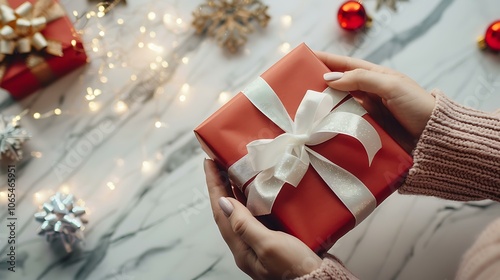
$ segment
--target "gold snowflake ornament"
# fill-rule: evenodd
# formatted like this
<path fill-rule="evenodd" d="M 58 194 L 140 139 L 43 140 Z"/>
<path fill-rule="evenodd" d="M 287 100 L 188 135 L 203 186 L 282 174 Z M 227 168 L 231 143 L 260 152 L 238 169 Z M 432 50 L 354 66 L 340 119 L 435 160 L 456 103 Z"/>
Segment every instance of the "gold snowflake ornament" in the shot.
<path fill-rule="evenodd" d="M 240 47 L 246 43 L 248 34 L 254 31 L 254 25 L 258 25 L 262 28 L 266 27 L 270 18 L 267 12 L 268 7 L 258 0 L 208 0 L 202 4 L 193 12 L 194 19 L 192 24 L 196 29 L 197 34 L 207 34 L 215 37 L 218 43 L 229 51 L 233 53 L 237 52 Z"/>

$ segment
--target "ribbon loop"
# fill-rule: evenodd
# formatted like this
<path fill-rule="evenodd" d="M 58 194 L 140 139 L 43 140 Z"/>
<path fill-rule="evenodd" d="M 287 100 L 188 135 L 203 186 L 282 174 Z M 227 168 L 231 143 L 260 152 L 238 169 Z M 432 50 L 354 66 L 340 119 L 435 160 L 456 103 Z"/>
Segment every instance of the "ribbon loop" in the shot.
<path fill-rule="evenodd" d="M 19 6 L 19 7 L 15 9 L 15 14 L 19 16 L 20 17 L 29 17 L 27 16 L 31 13 L 33 6 L 30 2 L 24 2 L 24 3 Z"/>
<path fill-rule="evenodd" d="M 7 24 L 11 22 L 14 22 L 17 18 L 13 10 L 13 9 L 6 5 L 1 5 L 0 8 L 0 14 L 2 18 L 2 22 L 3 24 Z"/>
<path fill-rule="evenodd" d="M 28 35 L 31 30 L 31 22 L 28 20 L 24 18 L 20 18 L 16 20 L 16 32 L 18 36 L 24 36 Z"/>
<path fill-rule="evenodd" d="M 45 17 L 38 17 L 31 20 L 31 24 L 32 32 L 37 32 L 41 31 L 46 28 L 47 21 Z"/>
<path fill-rule="evenodd" d="M 285 132 L 273 139 L 261 139 L 250 142 L 247 146 L 248 154 L 229 168 L 230 176 L 240 183 L 240 187 L 255 176 L 254 180 L 248 185 L 245 191 L 247 198 L 247 206 L 254 215 L 264 215 L 270 213 L 276 198 L 286 182 L 296 188 L 311 165 L 326 183 L 331 190 L 336 194 L 353 215 L 359 224 L 376 206 L 376 200 L 369 190 L 358 178 L 314 151 L 309 146 L 317 145 L 329 140 L 339 134 L 347 135 L 359 141 L 363 146 L 368 156 L 368 166 L 372 163 L 374 157 L 381 147 L 381 140 L 376 130 L 362 117 L 366 112 L 358 103 L 350 99 L 335 108 L 338 103 L 346 97 L 347 93 L 333 90 L 328 88 L 323 92 L 308 90 L 305 94 L 292 121 L 283 105 L 273 90 L 260 76 L 256 81 L 246 88 L 243 92 L 256 108 Z"/>

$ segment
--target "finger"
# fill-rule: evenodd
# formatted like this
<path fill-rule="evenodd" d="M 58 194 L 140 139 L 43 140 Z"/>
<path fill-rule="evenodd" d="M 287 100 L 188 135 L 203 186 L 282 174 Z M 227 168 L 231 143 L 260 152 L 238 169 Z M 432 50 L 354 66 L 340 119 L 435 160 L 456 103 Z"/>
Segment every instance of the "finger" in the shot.
<path fill-rule="evenodd" d="M 329 86 L 335 89 L 345 91 L 360 91 L 372 93 L 382 98 L 387 100 L 392 98 L 399 93 L 401 93 L 400 89 L 402 85 L 401 77 L 358 68 L 354 70 L 343 73 L 334 73 L 337 75 L 332 75 L 332 73 L 325 74 L 325 78 Z M 331 78 L 337 79 L 332 81 Z"/>
<path fill-rule="evenodd" d="M 382 73 L 393 74 L 395 75 L 399 73 L 387 67 L 382 66 L 360 59 L 350 57 L 342 56 L 324 52 L 316 51 L 315 54 L 327 67 L 333 71 L 337 71 L 341 72 L 350 71 L 356 69 L 362 69 L 376 71 Z"/>
<path fill-rule="evenodd" d="M 262 248 L 263 241 L 267 241 L 271 236 L 272 232 L 267 228 L 253 216 L 247 208 L 238 201 L 231 198 L 227 198 L 225 202 L 220 203 L 229 203 L 232 205 L 227 205 L 228 207 L 232 207 L 232 212 L 228 215 L 228 219 L 231 225 L 233 232 L 237 235 L 250 247 L 254 250 L 258 256 Z"/>
<path fill-rule="evenodd" d="M 206 182 L 208 187 L 209 193 L 210 199 L 211 197 L 211 202 L 214 202 L 214 205 L 217 205 L 218 198 L 222 197 L 231 196 L 231 187 L 228 180 L 227 176 L 227 172 L 219 169 L 214 161 L 209 159 L 205 159 L 204 164 L 204 168 L 206 176 Z"/>
<path fill-rule="evenodd" d="M 242 242 L 232 229 L 229 220 L 227 219 L 219 205 L 219 198 L 230 196 L 230 187 L 224 172 L 218 169 L 214 161 L 206 159 L 204 163 L 204 167 L 206 175 L 206 181 L 212 210 L 215 221 L 223 238 L 233 253 L 233 254 L 242 248 Z"/>

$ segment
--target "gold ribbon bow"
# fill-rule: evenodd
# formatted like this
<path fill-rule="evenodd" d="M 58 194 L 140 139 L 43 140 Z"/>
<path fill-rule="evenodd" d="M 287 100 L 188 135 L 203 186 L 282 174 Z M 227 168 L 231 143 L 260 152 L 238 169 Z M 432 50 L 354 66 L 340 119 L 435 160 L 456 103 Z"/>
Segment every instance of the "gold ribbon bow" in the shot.
<path fill-rule="evenodd" d="M 26 61 L 27 67 L 32 68 L 44 61 L 38 54 L 42 52 L 57 56 L 63 56 L 63 51 L 61 42 L 46 39 L 42 33 L 48 23 L 65 15 L 64 11 L 60 5 L 52 0 L 39 0 L 34 3 L 26 2 L 14 9 L 10 7 L 7 0 L 0 0 L 0 14 L 1 18 L 0 39 L 0 80 L 4 76 L 7 66 L 6 57 L 15 53 L 24 54 L 30 54 Z"/>

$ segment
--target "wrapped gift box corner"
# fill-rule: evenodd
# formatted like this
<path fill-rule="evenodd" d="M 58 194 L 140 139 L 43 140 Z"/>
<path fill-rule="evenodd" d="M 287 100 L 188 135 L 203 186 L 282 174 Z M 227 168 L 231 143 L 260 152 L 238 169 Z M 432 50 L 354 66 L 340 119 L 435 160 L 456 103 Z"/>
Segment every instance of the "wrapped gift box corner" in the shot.
<path fill-rule="evenodd" d="M 9 59 L 6 71 L 0 83 L 0 87 L 8 91 L 14 99 L 21 99 L 29 95 L 44 86 L 65 75 L 87 63 L 88 59 L 81 40 L 68 17 L 63 16 L 48 23 L 45 29 L 41 32 L 47 39 L 61 42 L 63 47 L 63 56 L 61 57 L 46 54 L 42 55 L 45 61 L 31 70 L 26 64 L 26 55 L 21 55 L 15 54 L 16 57 Z M 26 2 L 34 3 L 37 0 L 7 0 L 8 4 L 14 9 Z M 76 43 L 72 44 L 73 39 Z M 57 3 L 59 1 L 53 0 Z"/>
<path fill-rule="evenodd" d="M 356 222 L 352 214 L 312 167 L 309 168 L 297 187 L 285 184 L 279 193 L 272 208 L 271 214 L 257 217 L 267 226 L 294 235 L 316 252 L 326 251 L 342 236 L 354 227 Z M 361 143 L 349 136 L 339 135 L 319 145 L 311 146 L 313 150 L 354 175 L 366 185 L 375 198 L 378 205 L 399 187 L 412 163 L 412 158 L 366 113 L 363 118 L 371 124 L 380 136 L 382 147 L 376 154 L 371 164 L 368 164 L 368 157 Z M 195 129 L 195 133 L 204 151 L 221 166 L 228 168 L 247 154 L 246 144 L 259 139 L 272 139 L 284 132 L 279 127 L 266 117 L 240 92 Z M 323 79 L 323 74 L 330 71 L 305 44 L 301 44 L 265 72 L 261 76 L 275 92 L 293 121 L 298 107 L 307 90 L 322 91 L 328 87 Z"/>

